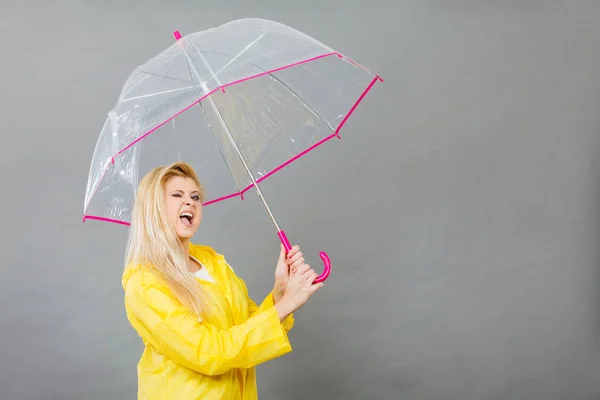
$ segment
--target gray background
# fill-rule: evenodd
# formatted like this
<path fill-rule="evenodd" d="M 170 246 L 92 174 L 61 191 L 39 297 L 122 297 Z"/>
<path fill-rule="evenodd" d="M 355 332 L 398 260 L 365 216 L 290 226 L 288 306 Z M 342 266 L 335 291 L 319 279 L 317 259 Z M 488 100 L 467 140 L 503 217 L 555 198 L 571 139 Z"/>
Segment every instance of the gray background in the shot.
<path fill-rule="evenodd" d="M 137 365 L 141 343 L 125 319 L 120 281 L 127 228 L 92 221 L 80 223 L 89 165 L 97 135 L 126 78 L 136 66 L 172 43 L 172 30 L 190 33 L 241 17 L 271 18 L 306 32 L 378 72 L 386 82 L 376 86 L 345 127 L 342 140 L 326 146 L 269 180 L 263 190 L 291 240 L 302 245 L 312 265 L 319 266 L 318 250 L 329 251 L 334 270 L 325 288 L 297 314 L 297 324 L 291 335 L 294 352 L 259 367 L 260 399 L 514 399 L 571 400 L 600 398 L 600 220 L 600 112 L 600 1 L 527 1 L 437 0 L 391 1 L 154 1 L 3 1 L 0 14 L 2 173 L 0 264 L 0 398 L 5 399 L 135 399 Z M 269 291 L 279 245 L 272 224 L 255 196 L 207 208 L 198 240 L 223 251 L 258 301 Z"/>

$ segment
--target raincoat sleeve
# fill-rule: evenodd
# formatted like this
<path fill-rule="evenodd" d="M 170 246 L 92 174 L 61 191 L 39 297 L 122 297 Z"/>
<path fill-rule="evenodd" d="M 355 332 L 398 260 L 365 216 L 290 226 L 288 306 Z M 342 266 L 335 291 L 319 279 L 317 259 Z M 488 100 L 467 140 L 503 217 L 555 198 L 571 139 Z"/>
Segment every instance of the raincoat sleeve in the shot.
<path fill-rule="evenodd" d="M 251 317 L 268 309 L 274 307 L 275 303 L 272 291 L 263 301 L 259 307 L 249 296 L 248 299 L 248 308 L 249 316 Z M 294 325 L 295 319 L 292 312 L 288 317 L 285 318 L 282 324 L 287 333 L 290 331 Z"/>
<path fill-rule="evenodd" d="M 167 357 L 181 365 L 206 375 L 219 375 L 235 368 L 250 368 L 291 351 L 291 345 L 280 321 L 275 307 L 264 307 L 261 311 L 257 311 L 245 322 L 227 329 L 218 329 L 214 326 L 200 321 L 197 317 L 182 306 L 161 285 L 143 284 L 132 279 L 126 287 L 125 300 L 128 318 L 145 342 L 150 344 Z"/>
<path fill-rule="evenodd" d="M 230 269 L 230 272 L 239 285 L 242 289 L 245 295 L 248 299 L 248 315 L 251 317 L 257 313 L 263 312 L 268 309 L 274 307 L 275 303 L 274 298 L 272 290 L 263 301 L 259 307 L 257 303 L 250 298 L 248 293 L 247 286 L 243 280 L 235 274 L 234 270 L 226 260 L 225 262 Z M 290 331 L 294 325 L 294 321 L 295 322 L 293 313 L 290 313 L 284 320 L 282 324 L 287 333 Z"/>

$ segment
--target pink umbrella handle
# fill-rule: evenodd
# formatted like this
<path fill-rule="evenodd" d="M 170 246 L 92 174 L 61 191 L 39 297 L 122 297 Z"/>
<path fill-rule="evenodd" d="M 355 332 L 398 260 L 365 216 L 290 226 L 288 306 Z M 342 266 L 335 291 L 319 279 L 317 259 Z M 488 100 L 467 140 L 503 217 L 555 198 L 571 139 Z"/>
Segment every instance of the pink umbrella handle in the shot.
<path fill-rule="evenodd" d="M 322 274 L 317 277 L 314 281 L 314 283 L 318 283 L 323 282 L 329 277 L 331 268 L 331 263 L 329 257 L 324 251 L 320 252 L 320 256 L 324 264 L 324 270 Z M 282 230 L 278 232 L 278 235 L 287 252 L 289 252 L 292 247 L 284 231 Z"/>

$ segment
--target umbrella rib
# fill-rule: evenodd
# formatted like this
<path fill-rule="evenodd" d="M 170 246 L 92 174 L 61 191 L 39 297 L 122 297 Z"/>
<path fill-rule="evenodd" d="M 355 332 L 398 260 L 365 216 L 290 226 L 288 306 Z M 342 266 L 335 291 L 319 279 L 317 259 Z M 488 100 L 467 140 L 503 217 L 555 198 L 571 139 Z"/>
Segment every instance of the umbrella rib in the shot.
<path fill-rule="evenodd" d="M 245 61 L 240 56 L 244 53 L 261 39 L 266 35 L 266 31 L 259 36 L 259 37 L 249 44 L 240 52 L 234 57 L 218 71 L 216 72 L 216 76 L 217 75 L 230 65 L 232 63 L 236 60 L 239 59 Z"/>
<path fill-rule="evenodd" d="M 208 128 L 212 132 L 211 137 L 231 175 L 234 179 L 233 180 L 235 185 L 238 192 L 242 193 L 241 190 L 236 181 L 235 176 L 228 161 L 224 154 L 224 153 L 211 128 L 210 122 L 207 117 L 202 104 L 202 100 L 197 103 L 200 107 L 202 115 L 206 123 Z M 199 99 L 202 99 L 202 93 L 204 89 L 200 88 L 196 83 L 194 86 L 197 92 Z M 190 74 L 190 78 L 194 79 L 191 66 L 188 59 L 188 70 Z"/>
<path fill-rule="evenodd" d="M 185 90 L 192 88 L 196 88 L 196 86 L 191 85 L 193 86 L 187 86 L 187 87 L 168 90 L 160 92 L 143 95 L 127 98 L 120 100 L 123 102 L 145 98 L 175 92 Z"/>
<path fill-rule="evenodd" d="M 200 106 L 203 117 L 208 127 L 211 132 L 211 137 L 219 152 L 233 179 L 236 188 L 243 198 L 243 195 L 237 181 L 236 181 L 234 172 L 233 172 L 229 162 L 228 162 L 220 144 L 216 139 L 216 135 L 214 134 L 209 121 L 204 110 L 202 102 L 199 102 L 198 105 Z"/>
<path fill-rule="evenodd" d="M 148 105 L 146 105 L 142 118 L 139 125 L 143 125 L 149 109 Z M 156 75 L 161 78 L 161 81 L 160 81 L 156 84 L 158 87 L 164 78 L 169 78 L 166 76 L 164 76 Z M 175 60 L 173 60 L 167 72 L 168 73 L 173 67 L 175 63 Z M 114 165 L 115 156 L 111 156 L 111 160 Z M 136 182 L 137 180 L 137 171 L 134 170 L 134 174 L 136 174 L 135 179 Z M 151 102 L 152 100 L 148 101 Z M 120 151 L 119 153 L 116 154 L 120 154 Z M 135 188 L 134 191 L 136 190 Z"/>
<path fill-rule="evenodd" d="M 144 123 L 149 110 L 149 104 L 146 104 L 146 105 L 143 116 L 140 122 L 140 125 L 144 125 L 142 124 Z M 161 81 L 157 82 L 155 87 L 157 87 L 162 83 L 162 79 L 167 78 L 169 77 L 165 76 L 164 76 L 156 75 L 161 78 Z M 168 70 L 167 69 L 167 74 L 172 69 L 175 64 L 175 61 L 177 60 L 172 60 L 171 64 Z M 150 103 L 153 100 L 149 100 Z"/>
<path fill-rule="evenodd" d="M 325 124 L 327 125 L 332 132 L 333 133 L 335 133 L 336 129 L 332 126 L 330 122 L 325 119 L 304 100 L 297 92 L 292 89 L 286 84 L 270 72 L 267 73 L 271 76 L 271 77 L 282 85 L 301 101 L 303 102 L 306 107 L 308 107 L 311 112 Z"/>
<path fill-rule="evenodd" d="M 209 72 L 212 76 L 211 78 L 214 78 L 218 86 L 222 86 L 220 81 L 212 69 L 202 53 L 196 46 L 193 41 L 191 43 L 194 48 L 200 57 L 207 68 Z M 192 59 L 190 58 L 186 51 L 186 58 L 188 58 L 188 63 L 191 63 Z M 201 79 L 200 73 L 196 71 L 198 73 L 198 77 L 196 77 Z"/>
<path fill-rule="evenodd" d="M 145 71 L 140 71 L 138 72 L 143 73 L 145 74 L 159 77 L 169 79 L 175 80 L 192 84 L 194 83 L 193 81 L 183 80 L 184 79 L 175 78 L 167 76 L 149 72 Z"/>

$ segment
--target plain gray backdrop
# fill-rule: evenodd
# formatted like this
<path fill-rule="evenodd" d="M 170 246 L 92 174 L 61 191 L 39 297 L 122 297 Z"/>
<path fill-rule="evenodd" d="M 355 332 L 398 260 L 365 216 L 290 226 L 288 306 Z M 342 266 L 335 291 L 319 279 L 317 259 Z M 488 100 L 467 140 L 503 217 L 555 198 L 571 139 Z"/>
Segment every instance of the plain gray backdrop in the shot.
<path fill-rule="evenodd" d="M 143 346 L 125 318 L 121 277 L 127 227 L 81 219 L 87 176 L 96 138 L 128 75 L 138 65 L 172 43 L 174 29 L 186 34 L 246 16 L 272 19 L 305 32 L 372 69 L 386 80 L 374 88 L 343 129 L 343 136 L 272 177 L 262 188 L 289 239 L 302 246 L 310 264 L 321 270 L 318 251 L 327 250 L 334 266 L 326 285 L 297 315 L 292 337 L 293 353 L 258 367 L 260 399 L 592 400 L 600 398 L 600 49 L 600 2 L 593 0 L 453 0 L 157 1 L 97 1 L 3 0 L 0 15 L 1 164 L 0 339 L 0 399 L 135 399 L 136 365 Z M 270 290 L 279 243 L 273 225 L 255 195 L 209 207 L 196 240 L 222 251 L 258 302 Z"/>

